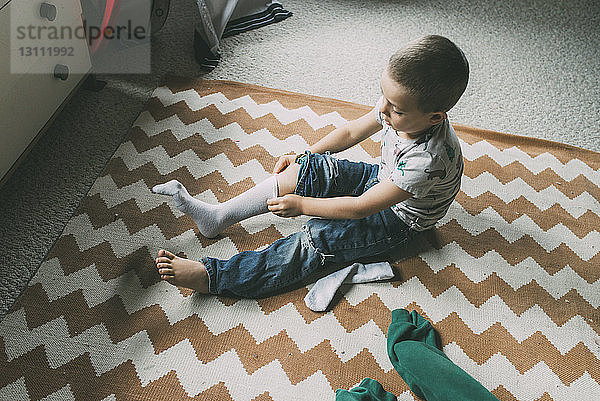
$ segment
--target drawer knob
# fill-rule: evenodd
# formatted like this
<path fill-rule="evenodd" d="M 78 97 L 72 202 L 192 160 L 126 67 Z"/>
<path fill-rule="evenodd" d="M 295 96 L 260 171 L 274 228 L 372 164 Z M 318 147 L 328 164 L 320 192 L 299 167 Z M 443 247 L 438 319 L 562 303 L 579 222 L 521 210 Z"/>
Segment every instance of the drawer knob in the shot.
<path fill-rule="evenodd" d="M 57 11 L 56 7 L 55 5 L 43 2 L 40 6 L 40 15 L 42 18 L 46 18 L 50 21 L 54 21 L 56 19 Z"/>
<path fill-rule="evenodd" d="M 57 64 L 54 69 L 54 77 L 63 81 L 67 80 L 67 79 L 69 75 L 69 70 L 68 66 L 60 64 Z"/>

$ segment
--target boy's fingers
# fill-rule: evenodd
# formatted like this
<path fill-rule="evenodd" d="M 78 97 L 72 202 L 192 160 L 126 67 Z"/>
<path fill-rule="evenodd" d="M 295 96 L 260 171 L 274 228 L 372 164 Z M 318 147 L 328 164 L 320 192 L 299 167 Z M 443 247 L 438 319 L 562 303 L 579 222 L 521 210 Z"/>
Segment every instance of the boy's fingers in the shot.
<path fill-rule="evenodd" d="M 293 162 L 292 158 L 295 159 L 296 155 L 285 155 L 280 157 L 280 158 L 276 163 L 273 173 L 274 174 L 280 173 L 280 172 L 285 170 L 288 166 L 292 164 Z"/>
<path fill-rule="evenodd" d="M 280 161 L 278 161 L 275 166 L 274 169 L 274 174 L 279 173 L 282 169 L 283 165 L 282 167 L 282 162 Z"/>
<path fill-rule="evenodd" d="M 274 167 L 273 172 L 275 174 L 280 172 L 281 171 L 282 163 L 281 157 L 276 163 Z"/>
<path fill-rule="evenodd" d="M 278 198 L 268 199 L 267 202 L 268 206 L 268 210 L 278 215 L 282 213 L 282 211 L 286 208 L 281 204 L 280 200 L 283 198 L 279 197 Z"/>

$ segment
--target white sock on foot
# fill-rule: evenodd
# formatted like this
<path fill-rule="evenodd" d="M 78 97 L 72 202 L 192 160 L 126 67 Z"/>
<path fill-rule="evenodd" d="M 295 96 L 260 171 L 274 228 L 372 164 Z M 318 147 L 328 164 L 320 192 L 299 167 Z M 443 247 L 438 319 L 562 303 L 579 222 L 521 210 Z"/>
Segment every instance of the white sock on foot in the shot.
<path fill-rule="evenodd" d="M 240 221 L 256 215 L 268 212 L 267 200 L 278 196 L 278 188 L 276 176 L 271 176 L 247 191 L 223 203 L 213 205 L 193 198 L 182 184 L 176 180 L 172 180 L 166 183 L 154 186 L 152 192 L 160 194 L 173 196 L 175 206 L 181 211 L 191 217 L 197 225 L 201 234 L 209 238 L 215 237 L 227 227 Z"/>

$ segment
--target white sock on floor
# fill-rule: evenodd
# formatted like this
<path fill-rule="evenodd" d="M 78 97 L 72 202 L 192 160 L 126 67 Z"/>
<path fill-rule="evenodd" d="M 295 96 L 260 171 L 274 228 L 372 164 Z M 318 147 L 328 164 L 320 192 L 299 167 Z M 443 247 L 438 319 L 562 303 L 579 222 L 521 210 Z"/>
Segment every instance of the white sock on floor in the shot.
<path fill-rule="evenodd" d="M 353 283 L 364 283 L 394 278 L 394 273 L 389 262 L 376 262 L 367 264 L 355 263 L 336 272 L 330 274 L 318 280 L 304 298 L 306 306 L 310 309 L 317 312 L 326 311 L 337 291 L 342 284 Z"/>
<path fill-rule="evenodd" d="M 268 212 L 267 200 L 278 196 L 278 188 L 276 176 L 273 175 L 245 192 L 223 203 L 213 205 L 193 198 L 182 184 L 176 180 L 172 180 L 166 183 L 154 186 L 152 192 L 160 194 L 173 196 L 175 206 L 181 211 L 191 217 L 197 225 L 201 234 L 209 238 L 215 237 L 227 227 L 250 217 Z"/>

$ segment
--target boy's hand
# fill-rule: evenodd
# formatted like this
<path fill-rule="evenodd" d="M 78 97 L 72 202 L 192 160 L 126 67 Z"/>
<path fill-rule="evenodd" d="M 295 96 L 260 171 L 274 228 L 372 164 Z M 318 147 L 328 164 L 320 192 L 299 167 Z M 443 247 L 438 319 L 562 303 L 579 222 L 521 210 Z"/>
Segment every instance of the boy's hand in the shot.
<path fill-rule="evenodd" d="M 296 157 L 295 153 L 291 155 L 284 155 L 280 157 L 275 166 L 272 174 L 276 174 L 286 169 L 290 164 L 294 163 Z"/>
<path fill-rule="evenodd" d="M 282 197 L 279 197 L 267 200 L 268 209 L 276 215 L 283 217 L 293 217 L 298 216 L 302 214 L 302 201 L 303 197 L 295 194 L 287 194 Z"/>

